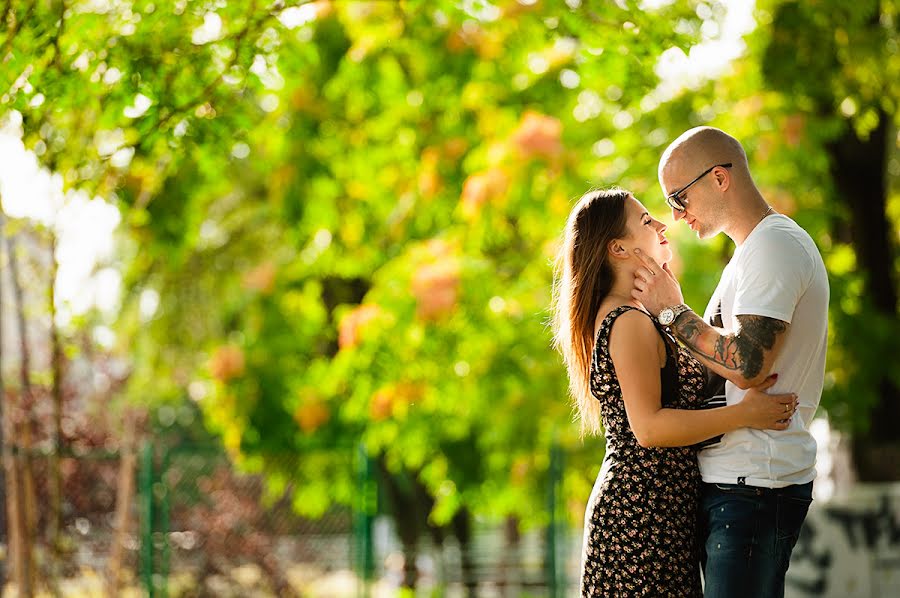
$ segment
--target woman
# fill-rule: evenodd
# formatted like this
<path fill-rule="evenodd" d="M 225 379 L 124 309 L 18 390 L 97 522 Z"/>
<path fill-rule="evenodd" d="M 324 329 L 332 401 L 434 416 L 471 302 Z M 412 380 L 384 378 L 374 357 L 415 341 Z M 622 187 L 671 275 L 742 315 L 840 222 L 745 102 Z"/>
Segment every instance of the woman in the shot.
<path fill-rule="evenodd" d="M 581 421 L 582 433 L 606 433 L 606 454 L 586 511 L 581 596 L 702 596 L 699 569 L 699 546 L 695 531 L 700 478 L 694 444 L 738 428 L 785 429 L 796 407 L 795 395 L 768 395 L 762 392 L 773 380 L 749 392 L 740 404 L 702 410 L 705 368 L 632 298 L 634 273 L 642 264 L 633 254 L 637 248 L 664 265 L 673 257 L 665 237 L 666 226 L 653 218 L 629 192 L 615 189 L 586 193 L 570 213 L 557 263 L 554 291 L 554 341 L 564 357 L 570 378 L 570 387 Z"/>

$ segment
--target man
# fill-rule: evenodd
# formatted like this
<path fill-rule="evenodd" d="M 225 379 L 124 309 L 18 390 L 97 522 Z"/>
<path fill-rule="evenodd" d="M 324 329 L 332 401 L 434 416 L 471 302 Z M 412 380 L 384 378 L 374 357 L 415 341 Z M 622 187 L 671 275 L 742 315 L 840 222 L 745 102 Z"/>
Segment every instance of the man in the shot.
<path fill-rule="evenodd" d="M 823 384 L 827 334 L 828 278 L 822 259 L 811 237 L 791 219 L 774 211 L 766 202 L 752 179 L 744 150 L 736 139 L 713 127 L 698 127 L 685 132 L 666 149 L 659 164 L 659 180 L 675 220 L 683 220 L 704 240 L 724 231 L 737 245 L 702 318 L 684 304 L 679 284 L 667 267 L 662 268 L 646 255 L 640 256 L 645 266 L 636 274 L 633 296 L 674 333 L 711 372 L 725 378 L 724 393 L 727 404 L 740 402 L 746 389 L 775 374 L 778 380 L 771 392 L 795 392 L 799 397 L 799 409 L 785 431 L 739 429 L 698 452 L 703 483 L 700 510 L 700 536 L 705 598 L 736 597 L 770 598 L 782 595 L 790 556 L 811 501 L 815 466 L 816 444 L 808 429 L 819 403 Z"/>

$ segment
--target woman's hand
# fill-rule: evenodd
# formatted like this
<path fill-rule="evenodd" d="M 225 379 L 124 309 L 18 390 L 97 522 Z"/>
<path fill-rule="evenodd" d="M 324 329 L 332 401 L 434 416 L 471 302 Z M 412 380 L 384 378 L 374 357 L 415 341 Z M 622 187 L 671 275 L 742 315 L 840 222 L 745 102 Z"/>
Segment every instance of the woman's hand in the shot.
<path fill-rule="evenodd" d="M 758 429 L 766 429 L 783 430 L 789 427 L 791 418 L 796 410 L 798 403 L 797 395 L 792 393 L 782 394 L 768 394 L 764 392 L 775 383 L 778 375 L 771 375 L 760 385 L 751 388 L 747 391 L 740 405 L 743 409 L 744 422 L 747 427 Z"/>

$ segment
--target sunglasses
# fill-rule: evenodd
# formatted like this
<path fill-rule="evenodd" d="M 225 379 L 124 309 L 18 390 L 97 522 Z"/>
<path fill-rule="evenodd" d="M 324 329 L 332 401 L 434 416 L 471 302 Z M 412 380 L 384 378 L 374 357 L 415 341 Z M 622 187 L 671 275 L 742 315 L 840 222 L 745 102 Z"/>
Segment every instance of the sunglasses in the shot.
<path fill-rule="evenodd" d="M 667 194 L 666 201 L 667 205 L 678 212 L 684 212 L 687 205 L 684 195 L 685 191 L 700 180 L 707 174 L 717 167 L 729 168 L 732 167 L 732 163 L 728 163 L 716 164 L 710 167 L 684 186 L 668 195 Z"/>

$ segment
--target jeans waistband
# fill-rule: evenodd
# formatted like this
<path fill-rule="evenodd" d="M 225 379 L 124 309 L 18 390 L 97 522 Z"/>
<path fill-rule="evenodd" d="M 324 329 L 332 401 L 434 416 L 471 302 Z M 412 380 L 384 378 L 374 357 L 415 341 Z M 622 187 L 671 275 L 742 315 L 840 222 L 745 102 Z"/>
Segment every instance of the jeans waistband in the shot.
<path fill-rule="evenodd" d="M 714 483 L 704 482 L 703 485 L 709 490 L 716 490 L 728 492 L 738 492 L 760 496 L 783 495 L 804 495 L 811 496 L 813 482 L 811 481 L 804 484 L 798 484 L 775 488 L 755 486 L 737 483 L 738 484 Z"/>

